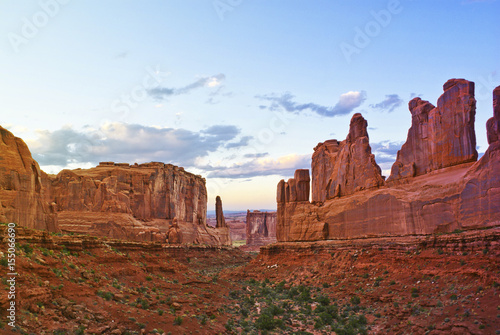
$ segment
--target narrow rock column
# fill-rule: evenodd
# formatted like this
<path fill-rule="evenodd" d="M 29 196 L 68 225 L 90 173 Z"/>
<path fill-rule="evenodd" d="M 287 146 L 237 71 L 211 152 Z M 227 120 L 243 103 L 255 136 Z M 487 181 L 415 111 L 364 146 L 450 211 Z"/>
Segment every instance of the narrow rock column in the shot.
<path fill-rule="evenodd" d="M 223 212 L 222 203 L 220 196 L 217 196 L 216 199 L 215 209 L 216 211 L 216 228 L 226 228 L 227 226 L 227 224 L 226 224 Z"/>
<path fill-rule="evenodd" d="M 487 121 L 487 136 L 488 144 L 494 143 L 500 140 L 500 85 L 494 89 L 493 94 L 493 108 L 494 116 Z"/>

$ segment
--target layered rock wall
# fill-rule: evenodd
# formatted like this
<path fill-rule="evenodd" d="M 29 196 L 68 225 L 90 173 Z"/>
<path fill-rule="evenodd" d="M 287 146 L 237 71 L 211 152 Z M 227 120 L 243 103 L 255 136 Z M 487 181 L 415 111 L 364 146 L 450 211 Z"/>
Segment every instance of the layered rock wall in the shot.
<path fill-rule="evenodd" d="M 276 229 L 277 217 L 276 212 L 263 212 L 255 210 L 251 211 L 247 210 L 246 223 L 246 246 L 262 246 L 276 242 Z"/>
<path fill-rule="evenodd" d="M 57 206 L 58 211 L 97 212 L 127 213 L 140 220 L 163 219 L 172 219 L 176 217 L 181 221 L 193 223 L 206 223 L 207 196 L 204 179 L 187 172 L 183 169 L 172 165 L 157 162 L 133 165 L 105 162 L 92 169 L 63 170 L 57 176 L 52 179 L 51 194 Z"/>
<path fill-rule="evenodd" d="M 37 162 L 33 159 L 27 146 L 21 139 L 16 137 L 10 132 L 0 126 L 0 221 L 7 222 L 13 222 L 21 226 L 55 232 L 59 231 L 59 228 L 54 206 L 49 200 L 49 192 L 46 186 L 48 183 L 48 175 L 41 170 Z"/>
<path fill-rule="evenodd" d="M 60 219 L 60 227 L 64 231 L 97 235 L 102 234 L 124 239 L 146 241 L 165 241 L 169 231 L 180 231 L 182 235 L 182 243 L 194 243 L 214 245 L 230 245 L 229 232 L 227 228 L 218 229 L 206 226 L 207 194 L 204 178 L 185 171 L 180 167 L 157 162 L 130 165 L 123 163 L 103 162 L 91 169 L 63 170 L 51 180 L 51 196 L 56 204 Z M 178 228 L 174 227 L 173 219 L 177 219 Z"/>
<path fill-rule="evenodd" d="M 490 146 L 482 158 L 474 163 L 477 156 L 475 149 L 473 84 L 464 80 L 450 80 L 444 85 L 445 93 L 440 97 L 437 108 L 416 98 L 410 102 L 413 120 L 407 141 L 400 151 L 391 175 L 392 181 L 369 188 L 355 188 L 354 192 L 347 194 L 337 193 L 334 198 L 329 198 L 328 188 L 322 187 L 335 182 L 324 176 L 334 170 L 336 160 L 328 157 L 338 157 L 344 142 L 328 141 L 316 148 L 313 158 L 313 203 L 286 197 L 286 184 L 283 180 L 278 183 L 277 200 L 278 205 L 277 238 L 279 242 L 296 241 L 305 241 L 427 234 L 439 232 L 450 232 L 456 229 L 474 229 L 500 225 L 500 172 L 499 107 L 500 87 L 494 90 L 494 117 L 488 121 L 487 129 Z M 348 164 L 354 161 L 353 168 L 356 172 L 366 167 L 364 160 L 340 160 Z M 344 174 L 339 176 L 340 185 L 348 185 L 344 178 L 350 174 Z M 363 175 L 355 175 L 354 179 L 363 179 Z M 346 144 L 351 136 L 352 126 Z"/>

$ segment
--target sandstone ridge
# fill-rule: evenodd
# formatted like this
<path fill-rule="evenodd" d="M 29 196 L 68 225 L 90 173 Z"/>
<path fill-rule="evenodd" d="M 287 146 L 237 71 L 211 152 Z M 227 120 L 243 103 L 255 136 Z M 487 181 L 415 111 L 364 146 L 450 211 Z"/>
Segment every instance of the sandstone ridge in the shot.
<path fill-rule="evenodd" d="M 330 140 L 319 144 L 314 151 L 312 163 L 312 204 L 305 197 L 305 192 L 298 192 L 297 179 L 301 180 L 301 189 L 309 191 L 309 170 L 298 170 L 293 178 L 287 182 L 279 181 L 277 189 L 277 238 L 278 242 L 328 240 L 394 236 L 421 235 L 458 230 L 482 228 L 500 225 L 500 109 L 500 87 L 496 88 L 493 95 L 494 115 L 487 124 L 489 148 L 477 163 L 477 155 L 474 128 L 475 108 L 474 83 L 461 79 L 453 79 L 444 84 L 444 94 L 439 98 L 437 107 L 416 97 L 408 104 L 412 115 L 412 123 L 406 143 L 402 147 L 392 168 L 390 177 L 385 183 L 371 152 L 366 131 L 366 122 L 358 113 L 353 116 L 349 133 L 345 141 Z"/>

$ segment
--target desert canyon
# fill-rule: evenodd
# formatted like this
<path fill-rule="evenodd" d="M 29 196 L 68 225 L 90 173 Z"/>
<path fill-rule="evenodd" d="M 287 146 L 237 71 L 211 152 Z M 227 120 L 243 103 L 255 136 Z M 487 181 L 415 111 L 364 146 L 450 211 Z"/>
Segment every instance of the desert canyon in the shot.
<path fill-rule="evenodd" d="M 12 329 L 1 323 L 4 334 L 271 334 L 499 334 L 500 326 L 500 86 L 493 90 L 493 115 L 485 125 L 489 147 L 480 158 L 476 149 L 474 82 L 452 78 L 443 85 L 443 92 L 435 105 L 418 97 L 408 102 L 412 125 L 387 178 L 383 176 L 369 145 L 368 122 L 360 113 L 353 114 L 346 140 L 329 139 L 313 148 L 311 169 L 297 169 L 292 179 L 277 182 L 277 212 L 247 210 L 244 227 L 224 214 L 220 196 L 216 196 L 214 225 L 207 224 L 207 180 L 168 163 L 153 162 L 140 164 L 103 162 L 91 169 L 64 170 L 53 176 L 42 171 L 24 141 L 0 126 L 0 222 L 17 224 L 19 284 L 18 328 Z M 232 247 L 233 241 L 246 239 L 246 246 Z M 3 314 L 6 310 L 8 301 L 4 295 L 0 299 Z"/>

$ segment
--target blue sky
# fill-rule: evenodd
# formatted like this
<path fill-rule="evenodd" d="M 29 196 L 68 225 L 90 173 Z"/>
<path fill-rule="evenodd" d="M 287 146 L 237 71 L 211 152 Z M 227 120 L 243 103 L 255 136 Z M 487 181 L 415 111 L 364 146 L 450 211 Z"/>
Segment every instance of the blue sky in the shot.
<path fill-rule="evenodd" d="M 316 144 L 332 138 L 345 140 L 351 115 L 360 111 L 368 121 L 370 141 L 378 162 L 387 176 L 396 153 L 405 139 L 411 121 L 407 103 L 416 95 L 435 104 L 445 81 L 451 78 L 464 78 L 475 82 L 477 103 L 476 130 L 479 153 L 486 151 L 485 122 L 492 114 L 491 92 L 500 82 L 499 64 L 500 44 L 500 1 L 446 0 L 333 1 L 265 0 L 100 1 L 56 0 L 25 1 L 1 0 L 0 5 L 0 124 L 25 140 L 44 171 L 55 174 L 62 169 L 95 166 L 99 161 L 136 162 L 161 161 L 178 165 L 207 178 L 210 210 L 216 195 L 221 195 L 226 210 L 274 208 L 277 181 L 291 177 L 296 168 L 310 168 L 310 157 Z"/>

